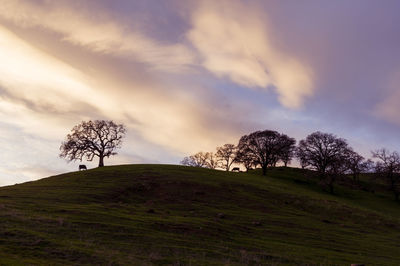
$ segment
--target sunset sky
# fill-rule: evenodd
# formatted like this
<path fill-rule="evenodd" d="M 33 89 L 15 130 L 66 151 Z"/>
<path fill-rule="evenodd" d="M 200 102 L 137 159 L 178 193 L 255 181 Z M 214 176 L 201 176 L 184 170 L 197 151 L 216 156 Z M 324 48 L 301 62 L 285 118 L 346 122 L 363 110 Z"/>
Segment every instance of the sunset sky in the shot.
<path fill-rule="evenodd" d="M 118 156 L 106 160 L 104 164 L 139 163 L 178 163 L 185 156 L 198 151 L 213 151 L 217 145 L 236 143 L 241 136 L 256 130 L 274 129 L 300 140 L 316 130 L 332 133 L 347 139 L 352 146 L 363 155 L 370 156 L 370 150 L 385 147 L 395 151 L 400 149 L 400 1 L 352 0 L 257 1 L 223 0 L 219 1 L 185 0 L 90 0 L 84 1 L 72 0 L 1 0 L 0 7 L 0 166 L 0 185 L 14 184 L 68 171 L 76 171 L 78 163 L 69 163 L 58 157 L 60 145 L 73 126 L 84 120 L 95 119 L 110 119 L 127 126 L 127 135 Z M 96 162 L 87 164 L 94 167 Z"/>

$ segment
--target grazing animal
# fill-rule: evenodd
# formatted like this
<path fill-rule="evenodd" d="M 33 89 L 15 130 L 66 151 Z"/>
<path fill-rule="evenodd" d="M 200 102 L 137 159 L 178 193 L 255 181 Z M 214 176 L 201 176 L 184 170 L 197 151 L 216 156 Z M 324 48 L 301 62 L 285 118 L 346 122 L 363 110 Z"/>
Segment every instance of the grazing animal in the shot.
<path fill-rule="evenodd" d="M 240 168 L 239 167 L 235 167 L 231 170 L 234 171 L 240 172 Z"/>
<path fill-rule="evenodd" d="M 83 170 L 87 170 L 87 169 L 86 165 L 79 165 L 79 171 Z"/>

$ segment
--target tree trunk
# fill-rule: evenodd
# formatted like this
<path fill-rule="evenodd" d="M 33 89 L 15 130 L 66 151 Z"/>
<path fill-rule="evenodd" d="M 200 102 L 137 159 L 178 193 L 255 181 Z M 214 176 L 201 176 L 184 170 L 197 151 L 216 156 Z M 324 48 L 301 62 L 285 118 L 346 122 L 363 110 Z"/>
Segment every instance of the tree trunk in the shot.
<path fill-rule="evenodd" d="M 99 163 L 98 167 L 103 167 L 104 165 L 104 157 L 105 156 L 101 155 L 99 157 Z"/>
<path fill-rule="evenodd" d="M 322 172 L 319 173 L 319 177 L 321 181 L 325 180 L 325 176 L 326 178 L 325 173 L 325 172 L 320 171 Z"/>
<path fill-rule="evenodd" d="M 262 165 L 262 170 L 264 177 L 266 175 L 267 169 L 267 165 L 263 166 Z"/>
<path fill-rule="evenodd" d="M 329 188 L 330 194 L 334 194 L 334 184 L 336 177 L 337 176 L 331 176 L 328 184 Z"/>
<path fill-rule="evenodd" d="M 284 167 L 287 167 L 288 163 L 286 160 L 284 163 Z"/>

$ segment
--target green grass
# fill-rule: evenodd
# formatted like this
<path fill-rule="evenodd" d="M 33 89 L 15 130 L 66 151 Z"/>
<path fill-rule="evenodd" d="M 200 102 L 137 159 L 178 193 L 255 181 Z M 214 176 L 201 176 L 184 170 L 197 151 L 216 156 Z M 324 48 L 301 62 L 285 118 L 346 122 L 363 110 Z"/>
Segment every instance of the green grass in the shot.
<path fill-rule="evenodd" d="M 0 188 L 0 265 L 186 265 L 349 265 L 353 263 L 364 263 L 368 265 L 400 265 L 400 205 L 392 199 L 392 194 L 382 191 L 374 193 L 361 190 L 354 190 L 344 186 L 335 186 L 336 195 L 325 193 L 314 179 L 312 172 L 289 168 L 277 168 L 269 171 L 265 178 L 256 171 L 252 173 L 229 173 L 221 171 L 170 165 L 126 165 L 100 168 L 87 171 L 69 173 L 13 186 Z"/>

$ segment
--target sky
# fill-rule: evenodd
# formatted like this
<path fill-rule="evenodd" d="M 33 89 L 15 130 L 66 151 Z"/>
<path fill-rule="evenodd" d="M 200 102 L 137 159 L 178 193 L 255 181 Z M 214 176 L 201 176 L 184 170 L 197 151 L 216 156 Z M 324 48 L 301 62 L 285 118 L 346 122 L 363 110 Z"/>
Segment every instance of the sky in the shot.
<path fill-rule="evenodd" d="M 105 160 L 105 164 L 150 163 L 178 164 L 183 157 L 199 151 L 214 151 L 216 147 L 228 143 L 236 144 L 241 136 L 257 130 L 276 130 L 299 140 L 316 131 L 332 133 L 347 140 L 354 149 L 366 157 L 370 157 L 370 151 L 383 147 L 400 151 L 400 2 L 396 0 L 377 1 L 373 0 L 306 0 L 302 1 L 288 0 L 223 0 L 219 1 L 205 0 L 85 0 L 1 0 L 0 11 L 0 162 L 0 185 L 8 185 L 33 180 L 60 173 L 78 170 L 79 162 L 69 162 L 59 157 L 59 147 L 73 127 L 83 121 L 99 119 L 114 121 L 126 125 L 127 133 L 118 155 Z M 97 162 L 84 162 L 90 167 L 95 167 Z"/>

